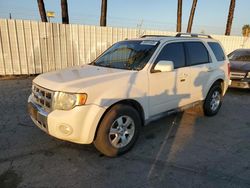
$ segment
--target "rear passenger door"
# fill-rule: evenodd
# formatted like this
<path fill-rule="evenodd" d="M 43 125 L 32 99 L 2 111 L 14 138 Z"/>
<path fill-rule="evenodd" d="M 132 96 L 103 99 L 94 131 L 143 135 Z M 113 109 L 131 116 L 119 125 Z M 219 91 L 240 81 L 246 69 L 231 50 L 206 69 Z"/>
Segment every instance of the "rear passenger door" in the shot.
<path fill-rule="evenodd" d="M 190 85 L 191 91 L 191 98 L 195 101 L 201 100 L 204 99 L 206 91 L 207 83 L 209 81 L 211 73 L 213 69 L 210 56 L 208 51 L 204 44 L 200 41 L 193 41 L 191 42 L 184 42 L 185 49 L 187 58 L 187 64 L 190 68 L 190 77 L 191 81 Z"/>

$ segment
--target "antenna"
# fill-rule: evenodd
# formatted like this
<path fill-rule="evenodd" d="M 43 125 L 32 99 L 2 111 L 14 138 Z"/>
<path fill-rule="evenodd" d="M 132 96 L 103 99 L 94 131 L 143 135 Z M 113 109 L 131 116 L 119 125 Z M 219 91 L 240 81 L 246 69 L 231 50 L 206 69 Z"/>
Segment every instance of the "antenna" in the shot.
<path fill-rule="evenodd" d="M 137 23 L 137 31 L 138 29 L 137 37 L 138 37 L 142 35 L 143 35 L 144 31 L 143 32 L 142 34 L 142 27 L 144 20 L 142 19 L 138 25 Z"/>

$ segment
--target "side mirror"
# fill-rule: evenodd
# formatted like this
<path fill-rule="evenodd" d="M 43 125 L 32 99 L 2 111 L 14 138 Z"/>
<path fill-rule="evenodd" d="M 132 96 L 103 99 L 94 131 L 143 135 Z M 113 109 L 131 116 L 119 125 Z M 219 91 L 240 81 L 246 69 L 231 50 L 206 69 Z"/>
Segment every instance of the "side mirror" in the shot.
<path fill-rule="evenodd" d="M 154 72 L 170 72 L 174 70 L 174 66 L 172 61 L 170 61 L 162 60 L 158 62 L 154 68 Z"/>

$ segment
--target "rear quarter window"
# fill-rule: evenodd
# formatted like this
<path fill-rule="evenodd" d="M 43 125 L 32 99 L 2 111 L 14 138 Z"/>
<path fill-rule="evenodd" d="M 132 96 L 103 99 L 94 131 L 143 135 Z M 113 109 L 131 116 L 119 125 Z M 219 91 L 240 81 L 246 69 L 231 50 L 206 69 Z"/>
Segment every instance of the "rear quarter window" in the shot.
<path fill-rule="evenodd" d="M 220 44 L 216 42 L 208 42 L 208 44 L 212 50 L 217 60 L 217 61 L 221 61 L 225 60 L 225 55 Z"/>

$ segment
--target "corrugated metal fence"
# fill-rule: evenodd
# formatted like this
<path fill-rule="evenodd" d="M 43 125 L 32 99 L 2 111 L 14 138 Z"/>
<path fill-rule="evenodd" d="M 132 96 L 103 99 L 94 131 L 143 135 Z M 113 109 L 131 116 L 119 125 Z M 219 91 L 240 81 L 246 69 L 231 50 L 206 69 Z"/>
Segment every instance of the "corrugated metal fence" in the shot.
<path fill-rule="evenodd" d="M 21 20 L 14 20 L 0 19 L 0 75 L 9 75 L 36 74 L 56 70 L 71 66 L 85 64 L 90 62 L 108 47 L 117 41 L 137 37 L 143 34 L 151 34 L 172 35 L 176 32 L 171 32 L 148 30 L 141 30 L 125 28 L 105 27 L 82 25 L 69 25 L 54 23 L 44 23 L 35 21 Z M 213 37 L 221 41 L 228 53 L 237 48 L 250 48 L 250 40 L 246 41 L 243 37 L 233 36 L 227 36 L 213 35 Z"/>

